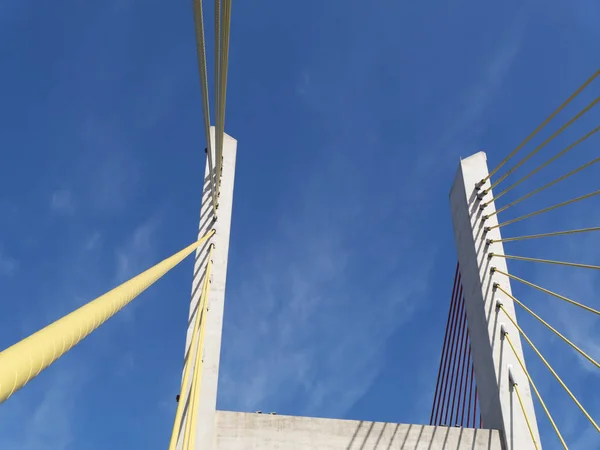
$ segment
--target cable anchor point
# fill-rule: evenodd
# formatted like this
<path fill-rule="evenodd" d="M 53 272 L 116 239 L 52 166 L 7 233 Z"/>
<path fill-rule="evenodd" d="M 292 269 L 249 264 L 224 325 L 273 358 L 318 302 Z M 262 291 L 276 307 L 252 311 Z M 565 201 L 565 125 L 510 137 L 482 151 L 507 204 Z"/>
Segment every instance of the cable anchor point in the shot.
<path fill-rule="evenodd" d="M 505 323 L 501 323 L 500 325 L 500 329 L 501 337 L 504 338 L 508 333 L 504 324 Z M 501 307 L 501 302 L 500 305 Z"/>

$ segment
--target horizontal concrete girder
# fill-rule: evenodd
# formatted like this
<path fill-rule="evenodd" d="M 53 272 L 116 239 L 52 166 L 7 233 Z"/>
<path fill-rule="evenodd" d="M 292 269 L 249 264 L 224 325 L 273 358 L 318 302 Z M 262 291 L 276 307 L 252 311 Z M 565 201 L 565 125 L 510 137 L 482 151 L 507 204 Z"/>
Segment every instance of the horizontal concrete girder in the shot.
<path fill-rule="evenodd" d="M 501 443 L 499 431 L 494 430 L 431 426 L 333 419 L 222 411 L 217 411 L 216 420 L 216 450 L 392 450 L 501 450 Z"/>

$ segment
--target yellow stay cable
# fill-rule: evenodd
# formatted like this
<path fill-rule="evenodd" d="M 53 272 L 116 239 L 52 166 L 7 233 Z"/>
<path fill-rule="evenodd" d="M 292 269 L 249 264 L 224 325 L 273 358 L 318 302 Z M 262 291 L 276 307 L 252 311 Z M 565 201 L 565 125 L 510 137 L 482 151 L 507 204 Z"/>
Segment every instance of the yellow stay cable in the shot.
<path fill-rule="evenodd" d="M 523 147 L 545 126 L 576 97 L 586 87 L 600 74 L 600 70 L 598 70 L 585 82 L 564 102 L 540 125 L 518 146 L 494 169 L 479 183 L 482 184 L 490 178 L 502 167 Z"/>
<path fill-rule="evenodd" d="M 184 374 L 181 386 L 181 390 L 180 401 L 178 402 L 173 429 L 168 450 L 175 450 L 177 445 L 182 422 L 185 403 L 184 399 L 192 399 L 192 387 L 189 382 L 190 375 L 192 372 L 192 367 L 194 363 L 192 356 L 192 350 L 195 345 L 200 346 L 198 336 L 203 316 L 202 312 L 204 308 L 204 303 L 208 292 L 209 278 L 211 273 L 212 263 L 212 256 L 214 245 L 211 245 L 209 253 L 207 266 L 203 285 L 198 303 L 192 336 L 190 342 L 190 347 L 188 359 L 185 367 Z M 184 390 L 188 388 L 188 384 L 190 386 L 187 397 L 183 395 Z"/>
<path fill-rule="evenodd" d="M 531 437 L 534 444 L 535 449 L 538 450 L 539 448 L 533 430 L 530 420 L 523 403 L 522 398 L 518 389 L 518 384 L 513 381 L 513 388 L 517 396 L 519 404 L 527 425 Z"/>
<path fill-rule="evenodd" d="M 488 215 L 484 216 L 485 219 L 504 211 L 513 206 L 548 188 L 587 168 L 600 161 L 600 156 L 587 163 L 554 180 L 535 190 L 524 196 L 519 198 L 499 209 Z M 489 204 L 490 202 L 486 203 Z"/>
<path fill-rule="evenodd" d="M 600 126 L 599 126 L 581 138 L 576 141 L 566 148 L 554 156 L 520 179 L 498 194 L 493 198 L 481 205 L 485 206 L 498 199 L 523 182 L 547 166 L 551 163 L 571 150 L 579 144 L 600 130 Z"/>
<path fill-rule="evenodd" d="M 495 268 L 495 272 L 499 273 L 524 284 L 537 289 L 545 293 L 555 297 L 579 307 L 595 314 L 600 315 L 600 311 L 597 310 L 566 297 L 544 288 L 511 274 L 507 273 Z"/>
<path fill-rule="evenodd" d="M 503 242 L 511 242 L 532 239 L 557 236 L 566 235 L 585 232 L 600 231 L 600 227 L 592 227 L 588 228 L 578 229 L 539 234 L 499 239 L 490 239 L 488 243 Z"/>
<path fill-rule="evenodd" d="M 480 196 L 485 194 L 495 187 L 526 162 L 555 138 L 580 118 L 600 101 L 600 97 L 598 97 L 594 100 L 565 124 L 539 145 L 510 169 L 488 188 L 481 193 Z"/>
<path fill-rule="evenodd" d="M 221 44 L 220 40 L 221 2 L 220 0 L 214 0 L 214 7 L 215 14 L 214 19 L 214 87 L 215 109 L 215 146 L 217 147 L 215 157 L 217 165 L 220 160 L 219 149 L 216 141 L 217 137 L 219 110 L 219 102 L 220 96 L 219 97 L 220 62 Z"/>
<path fill-rule="evenodd" d="M 133 278 L 17 343 L 0 353 L 0 403 L 4 402 L 15 392 L 91 333 L 194 251 L 214 234 L 214 229 L 206 236 Z"/>
<path fill-rule="evenodd" d="M 219 80 L 217 81 L 219 83 L 218 97 L 219 101 L 218 114 L 216 121 L 217 129 L 216 128 L 218 149 L 217 174 L 217 181 L 220 187 L 222 167 L 222 154 L 224 134 L 224 128 L 226 104 L 227 85 L 229 54 L 230 26 L 231 22 L 231 0 L 223 0 L 221 13 L 220 42 Z"/>
<path fill-rule="evenodd" d="M 544 263 L 551 264 L 582 268 L 593 269 L 600 270 L 600 266 L 585 264 L 567 262 L 534 258 L 525 257 L 510 255 L 490 253 L 489 256 L 492 257 L 500 257 L 504 258 L 524 261 Z"/>
<path fill-rule="evenodd" d="M 215 171 L 213 167 L 212 155 L 213 151 L 210 136 L 210 108 L 208 92 L 208 77 L 206 71 L 206 48 L 204 38 L 204 18 L 202 10 L 202 0 L 193 0 L 194 6 L 194 26 L 196 33 L 196 51 L 198 55 L 198 68 L 200 72 L 200 86 L 202 93 L 202 105 L 204 112 L 204 134 L 206 134 L 206 150 L 208 162 L 208 174 L 210 178 L 210 186 L 212 197 L 213 213 L 216 218 L 217 212 L 217 188 L 215 180 Z"/>
<path fill-rule="evenodd" d="M 528 343 L 544 364 L 575 403 L 599 433 L 600 432 L 600 428 L 598 425 L 585 409 L 559 376 L 539 351 L 537 348 L 518 324 L 516 322 L 506 310 L 503 305 L 499 302 L 499 307 L 504 313 L 519 332 Z"/>
<path fill-rule="evenodd" d="M 515 223 L 534 216 L 557 209 L 564 206 L 583 200 L 587 199 L 600 194 L 600 189 L 595 191 L 587 194 L 564 202 L 557 204 L 551 206 L 519 217 L 490 227 L 485 227 L 488 231 L 492 229 L 498 228 Z"/>
<path fill-rule="evenodd" d="M 202 0 L 193 0 L 194 18 L 197 52 L 199 70 L 200 74 L 203 111 L 204 126 L 207 143 L 207 157 L 208 161 L 210 182 L 212 198 L 213 213 L 215 217 L 217 213 L 217 187 L 215 181 L 215 174 L 212 157 L 213 152 L 210 134 L 210 112 L 207 70 L 203 15 Z"/>
<path fill-rule="evenodd" d="M 203 363 L 202 359 L 202 355 L 206 325 L 206 321 L 202 320 L 200 324 L 198 341 L 196 348 L 196 353 L 194 359 L 194 370 L 190 388 L 190 399 L 183 442 L 183 450 L 193 450 L 195 447 L 195 440 L 197 429 L 197 418 L 198 400 Z M 208 274 L 206 281 L 201 307 L 198 311 L 204 318 L 208 310 L 207 303 L 210 282 L 210 274 Z"/>
<path fill-rule="evenodd" d="M 577 346 L 557 330 L 548 323 L 515 297 L 507 292 L 498 284 L 497 288 L 525 310 L 543 324 L 584 357 L 598 368 L 600 369 L 600 364 L 597 362 L 585 352 Z M 502 273 L 501 270 L 497 272 Z"/>
<path fill-rule="evenodd" d="M 520 365 L 537 397 L 549 420 L 552 426 L 563 446 L 565 450 L 568 450 L 568 447 L 563 438 L 547 407 L 530 375 L 525 366 L 521 358 L 518 354 L 507 332 L 505 332 L 504 337 L 509 344 L 511 348 L 513 353 Z"/>
<path fill-rule="evenodd" d="M 220 67 L 220 76 L 222 80 L 222 88 L 219 93 L 221 100 L 221 106 L 220 110 L 221 120 L 221 135 L 224 139 L 224 132 L 226 104 L 228 72 L 229 54 L 230 31 L 231 17 L 231 8 L 232 0 L 223 0 L 224 30 L 223 35 L 224 39 L 221 43 L 221 50 L 223 54 L 223 58 Z M 223 145 L 223 140 L 220 144 Z"/>

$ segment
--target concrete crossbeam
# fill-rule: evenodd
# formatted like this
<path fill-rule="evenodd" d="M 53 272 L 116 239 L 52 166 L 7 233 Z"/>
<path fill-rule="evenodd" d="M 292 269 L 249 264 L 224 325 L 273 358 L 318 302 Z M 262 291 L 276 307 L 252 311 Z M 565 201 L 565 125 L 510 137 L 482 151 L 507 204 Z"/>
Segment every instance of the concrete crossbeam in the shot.
<path fill-rule="evenodd" d="M 502 450 L 499 432 L 494 430 L 431 426 L 303 417 L 221 411 L 217 411 L 216 422 L 216 450 L 400 450 Z"/>

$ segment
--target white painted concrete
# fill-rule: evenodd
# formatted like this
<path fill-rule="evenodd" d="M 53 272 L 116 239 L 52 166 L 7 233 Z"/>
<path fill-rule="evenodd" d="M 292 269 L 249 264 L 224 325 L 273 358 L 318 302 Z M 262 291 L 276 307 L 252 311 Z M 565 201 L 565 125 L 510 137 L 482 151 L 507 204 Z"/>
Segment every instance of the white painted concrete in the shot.
<path fill-rule="evenodd" d="M 486 233 L 483 228 L 496 225 L 498 221 L 496 214 L 484 221 L 482 217 L 496 211 L 493 202 L 480 212 L 476 185 L 488 175 L 485 153 L 481 152 L 461 161 L 450 195 L 451 210 L 461 275 L 472 348 L 472 355 L 478 389 L 478 397 L 482 415 L 483 427 L 500 430 L 505 434 L 507 450 L 531 450 L 535 448 L 517 399 L 510 387 L 508 372 L 509 365 L 522 395 L 528 417 L 533 425 L 535 437 L 539 445 L 539 434 L 528 381 L 508 343 L 501 336 L 501 324 L 505 326 L 520 358 L 524 361 L 519 332 L 495 305 L 496 299 L 500 299 L 508 312 L 516 321 L 513 301 L 500 292 L 494 292 L 493 285 L 498 282 L 507 292 L 511 292 L 510 279 L 498 274 L 489 274 L 492 266 L 508 273 L 505 258 L 488 259 L 489 252 L 504 254 L 502 243 L 496 243 L 486 246 L 487 239 L 501 239 L 500 229 L 496 228 Z M 489 191 L 482 201 L 488 201 L 494 196 Z M 485 191 L 490 185 L 489 180 L 480 188 Z"/>
<path fill-rule="evenodd" d="M 205 275 L 208 254 L 210 245 L 214 244 L 211 282 L 208 297 L 208 312 L 202 321 L 206 320 L 202 356 L 202 373 L 199 392 L 195 449 L 209 450 L 213 448 L 218 381 L 227 268 L 236 158 L 237 141 L 226 134 L 223 145 L 223 163 L 221 179 L 220 195 L 218 201 L 217 220 L 213 215 L 208 163 L 206 165 L 198 236 L 201 237 L 214 228 L 216 233 L 208 242 L 196 251 L 188 327 L 186 341 L 186 365 L 190 348 L 194 320 Z M 185 405 L 189 403 L 189 385 L 182 390 L 180 400 Z M 212 148 L 215 149 L 215 128 L 211 127 Z M 181 450 L 183 433 L 181 431 L 177 448 Z M 183 427 L 187 418 L 187 407 L 184 411 Z"/>
<path fill-rule="evenodd" d="M 216 450 L 400 450 L 501 450 L 500 433 L 494 430 L 440 427 L 345 420 L 287 416 L 218 411 L 217 416 Z"/>

